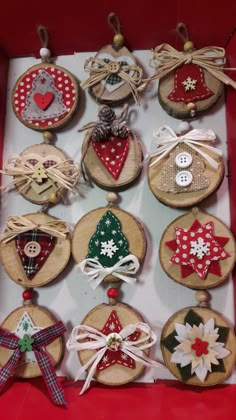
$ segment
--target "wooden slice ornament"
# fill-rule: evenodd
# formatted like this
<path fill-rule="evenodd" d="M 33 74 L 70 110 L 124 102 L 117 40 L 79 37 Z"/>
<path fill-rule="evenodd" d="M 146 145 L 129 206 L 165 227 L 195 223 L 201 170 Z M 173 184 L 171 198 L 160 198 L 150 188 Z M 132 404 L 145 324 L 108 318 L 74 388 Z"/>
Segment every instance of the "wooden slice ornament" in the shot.
<path fill-rule="evenodd" d="M 39 25 L 38 32 L 42 45 L 40 52 L 42 63 L 29 68 L 17 81 L 13 89 L 12 96 L 12 104 L 16 117 L 26 126 L 35 130 L 41 131 L 54 130 L 63 126 L 69 121 L 75 112 L 77 107 L 79 95 L 78 88 L 78 84 L 75 78 L 70 72 L 63 68 L 50 62 L 50 51 L 47 47 L 48 43 L 48 36 L 47 29 Z"/>
<path fill-rule="evenodd" d="M 88 124 L 80 129 L 79 132 L 88 129 L 82 147 L 82 159 L 81 164 L 84 177 L 88 176 L 92 181 L 100 187 L 107 190 L 123 190 L 133 183 L 141 173 L 143 156 L 141 145 L 137 136 L 133 131 L 128 128 L 126 120 L 127 120 L 128 106 L 125 105 L 120 116 L 118 118 L 114 111 L 107 105 L 103 105 L 98 112 L 98 122 Z"/>
<path fill-rule="evenodd" d="M 12 216 L 8 218 L 5 232 L 1 235 L 0 250 L 0 258 L 4 269 L 10 278 L 18 284 L 24 287 L 30 288 L 37 287 L 47 284 L 59 275 L 63 271 L 69 260 L 71 249 L 68 224 L 64 221 L 55 218 L 43 213 L 33 213 L 22 216 Z"/>
<path fill-rule="evenodd" d="M 222 92 L 223 88 L 223 84 L 230 85 L 236 89 L 236 82 L 224 73 L 225 51 L 223 48 L 212 46 L 207 47 L 196 50 L 192 41 L 190 41 L 187 27 L 183 23 L 179 23 L 176 29 L 184 44 L 184 51 L 180 52 L 168 44 L 162 44 L 156 47 L 153 51 L 153 57 L 150 64 L 157 72 L 142 85 L 145 87 L 147 83 L 153 80 L 159 80 L 158 97 L 161 105 L 167 113 L 176 118 L 185 119 L 191 119 L 210 109 L 216 103 Z"/>
<path fill-rule="evenodd" d="M 165 364 L 172 374 L 179 380 L 184 382 L 189 385 L 204 386 L 212 386 L 225 381 L 234 369 L 236 352 L 235 337 L 233 330 L 222 316 L 222 315 L 208 308 L 207 303 L 204 299 L 208 299 L 207 293 L 203 291 L 199 291 L 196 297 L 200 302 L 198 307 L 191 307 L 183 309 L 171 316 L 164 326 L 161 338 L 161 348 Z"/>
<path fill-rule="evenodd" d="M 130 51 L 124 45 L 124 37 L 120 31 L 120 23 L 118 17 L 114 13 L 110 13 L 108 17 L 108 23 L 115 33 L 113 40 L 113 45 L 108 45 L 99 50 L 95 57 L 92 57 L 86 60 L 84 68 L 89 74 L 89 78 L 80 84 L 83 89 L 89 89 L 90 94 L 95 98 L 97 102 L 116 105 L 126 102 L 131 95 L 136 103 L 139 103 L 138 88 L 142 79 L 143 71 L 141 67 L 137 65 L 136 59 Z"/>
<path fill-rule="evenodd" d="M 134 284 L 136 280 L 133 276 L 139 269 L 140 265 L 144 259 L 146 251 L 146 240 L 144 230 L 140 223 L 130 214 L 114 206 L 118 196 L 114 193 L 108 193 L 107 198 L 109 205 L 92 211 L 82 217 L 75 227 L 72 240 L 72 254 L 83 274 L 87 276 L 90 284 L 92 288 L 96 288 L 103 280 L 107 282 L 114 282 L 123 280 L 130 284 Z"/>
<path fill-rule="evenodd" d="M 19 193 L 27 200 L 36 204 L 44 205 L 51 204 L 55 204 L 62 200 L 67 191 L 74 192 L 76 184 L 78 183 L 80 172 L 78 167 L 72 160 L 68 159 L 64 152 L 56 147 L 43 142 L 42 144 L 34 145 L 27 148 L 18 156 L 11 157 L 3 166 L 1 173 L 9 176 L 13 176 L 13 181 L 4 188 L 14 185 Z"/>
<path fill-rule="evenodd" d="M 216 217 L 202 211 L 197 208 L 193 208 L 192 210 L 184 215 L 179 217 L 168 225 L 161 238 L 159 252 L 159 256 L 162 268 L 171 279 L 184 286 L 194 289 L 207 289 L 215 287 L 224 282 L 228 277 L 234 268 L 236 252 L 235 241 L 233 235 L 227 226 L 220 220 Z"/>
<path fill-rule="evenodd" d="M 2 391 L 12 376 L 25 379 L 43 376 L 47 389 L 53 401 L 57 405 L 62 406 L 66 405 L 63 391 L 55 373 L 55 369 L 61 361 L 64 354 L 64 346 L 63 335 L 65 328 L 62 322 L 57 320 L 47 309 L 32 304 L 33 290 L 25 290 L 23 293 L 23 306 L 19 307 L 11 312 L 1 324 L 0 329 L 0 388 Z"/>
<path fill-rule="evenodd" d="M 93 377 L 100 383 L 111 386 L 119 386 L 133 381 L 143 373 L 145 366 L 163 368 L 161 364 L 152 360 L 148 356 L 150 347 L 154 345 L 156 341 L 156 336 L 149 326 L 143 322 L 142 318 L 134 309 L 127 305 L 115 302 L 118 293 L 114 294 L 115 289 L 108 289 L 107 295 L 113 297 L 108 304 L 100 304 L 87 314 L 80 325 L 74 328 L 67 343 L 68 350 L 73 350 L 78 352 L 81 367 L 77 373 L 76 380 L 87 370 L 87 377 L 84 385 L 80 393 L 83 394 L 88 388 Z"/>
<path fill-rule="evenodd" d="M 162 126 L 155 134 L 155 150 L 150 154 L 151 156 L 148 167 L 148 179 L 149 187 L 153 194 L 158 200 L 167 205 L 173 207 L 188 207 L 196 204 L 202 201 L 218 189 L 223 179 L 224 173 L 224 164 L 222 156 L 222 151 L 210 145 L 217 139 L 213 130 L 197 129 L 190 130 L 190 125 L 186 122 L 181 122 L 177 131 L 181 134 L 178 137 L 169 126 Z"/>

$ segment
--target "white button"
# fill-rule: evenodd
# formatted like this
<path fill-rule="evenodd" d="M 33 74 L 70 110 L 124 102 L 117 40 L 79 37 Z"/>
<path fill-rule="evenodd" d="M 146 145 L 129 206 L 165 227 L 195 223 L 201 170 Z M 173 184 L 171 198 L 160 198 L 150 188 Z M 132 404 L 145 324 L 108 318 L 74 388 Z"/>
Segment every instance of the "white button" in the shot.
<path fill-rule="evenodd" d="M 41 247 L 39 243 L 34 241 L 30 241 L 32 242 L 29 242 L 25 245 L 24 250 L 25 255 L 30 258 L 36 257 L 40 254 L 41 250 Z"/>
<path fill-rule="evenodd" d="M 182 152 L 178 154 L 175 159 L 175 164 L 176 162 L 177 167 L 182 168 L 186 168 L 190 166 L 193 160 L 191 154 L 190 154 L 186 152 Z"/>
<path fill-rule="evenodd" d="M 185 187 L 189 186 L 192 182 L 193 178 L 191 172 L 187 171 L 180 171 L 176 176 L 176 184 L 181 187 Z"/>

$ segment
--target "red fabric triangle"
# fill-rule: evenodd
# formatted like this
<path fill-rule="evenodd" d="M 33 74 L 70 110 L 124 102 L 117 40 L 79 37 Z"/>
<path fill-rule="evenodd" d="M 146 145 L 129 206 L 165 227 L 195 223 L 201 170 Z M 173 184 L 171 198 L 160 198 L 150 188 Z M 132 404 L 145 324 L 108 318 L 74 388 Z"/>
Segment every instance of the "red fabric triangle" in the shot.
<path fill-rule="evenodd" d="M 175 73 L 174 80 L 174 89 L 167 98 L 175 102 L 180 102 L 187 103 L 196 101 L 203 100 L 213 95 L 213 93 L 206 85 L 204 80 L 204 76 L 203 72 L 201 68 L 195 64 L 189 63 L 191 64 L 185 64 L 178 68 Z"/>
<path fill-rule="evenodd" d="M 129 149 L 129 137 L 126 139 L 122 139 L 118 137 L 111 138 L 110 139 L 99 142 L 92 139 L 92 144 L 95 152 L 100 160 L 104 166 L 114 179 L 118 179 L 119 176 L 127 157 Z"/>
<path fill-rule="evenodd" d="M 166 241 L 165 244 L 167 246 L 173 251 L 175 252 L 177 247 L 176 240 L 175 238 L 174 240 Z"/>
<path fill-rule="evenodd" d="M 220 265 L 218 261 L 212 261 L 210 266 L 208 272 L 217 276 L 221 276 L 221 274 L 222 276 L 221 269 Z"/>
<path fill-rule="evenodd" d="M 214 238 L 223 248 L 229 240 L 230 239 L 226 237 L 214 236 Z"/>
<path fill-rule="evenodd" d="M 102 359 L 96 368 L 100 371 L 105 369 L 117 363 L 129 368 L 135 369 L 136 365 L 134 360 L 120 349 L 115 351 L 107 349 Z M 111 333 L 119 333 L 123 328 L 120 322 L 115 310 L 113 310 L 110 315 L 103 328 L 101 331 L 103 334 L 108 335 Z M 136 331 L 127 338 L 130 341 L 135 341 L 139 339 L 140 335 L 140 331 Z"/>

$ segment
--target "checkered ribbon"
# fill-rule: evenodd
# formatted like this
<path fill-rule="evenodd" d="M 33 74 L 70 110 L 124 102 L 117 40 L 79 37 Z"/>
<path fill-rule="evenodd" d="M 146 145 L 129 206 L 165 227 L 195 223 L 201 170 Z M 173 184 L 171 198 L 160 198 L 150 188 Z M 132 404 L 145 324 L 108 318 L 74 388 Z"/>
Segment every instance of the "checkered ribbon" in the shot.
<path fill-rule="evenodd" d="M 61 320 L 56 323 L 32 335 L 34 342 L 32 346 L 33 350 L 35 356 L 43 377 L 50 395 L 54 403 L 59 406 L 65 406 L 66 402 L 64 398 L 64 394 L 61 386 L 58 381 L 54 368 L 50 359 L 50 357 L 44 348 L 60 336 L 65 332 L 65 328 Z M 0 391 L 2 391 L 15 370 L 22 355 L 18 342 L 19 342 L 19 337 L 12 333 L 0 327 L 0 346 L 1 346 L 14 352 L 13 353 L 7 362 L 0 371 Z"/>

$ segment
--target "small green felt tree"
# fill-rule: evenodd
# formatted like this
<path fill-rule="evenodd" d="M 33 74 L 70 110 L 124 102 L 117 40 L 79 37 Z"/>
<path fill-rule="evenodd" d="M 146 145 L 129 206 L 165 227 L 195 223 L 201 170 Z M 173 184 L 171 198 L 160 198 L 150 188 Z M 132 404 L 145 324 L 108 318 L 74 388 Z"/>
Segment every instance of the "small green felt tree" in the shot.
<path fill-rule="evenodd" d="M 88 245 L 89 251 L 86 258 L 93 258 L 97 260 L 101 263 L 103 267 L 112 267 L 124 257 L 130 254 L 128 247 L 128 242 L 121 230 L 121 224 L 119 220 L 112 212 L 108 210 L 102 217 L 99 222 L 97 226 L 96 231 L 91 238 Z"/>

